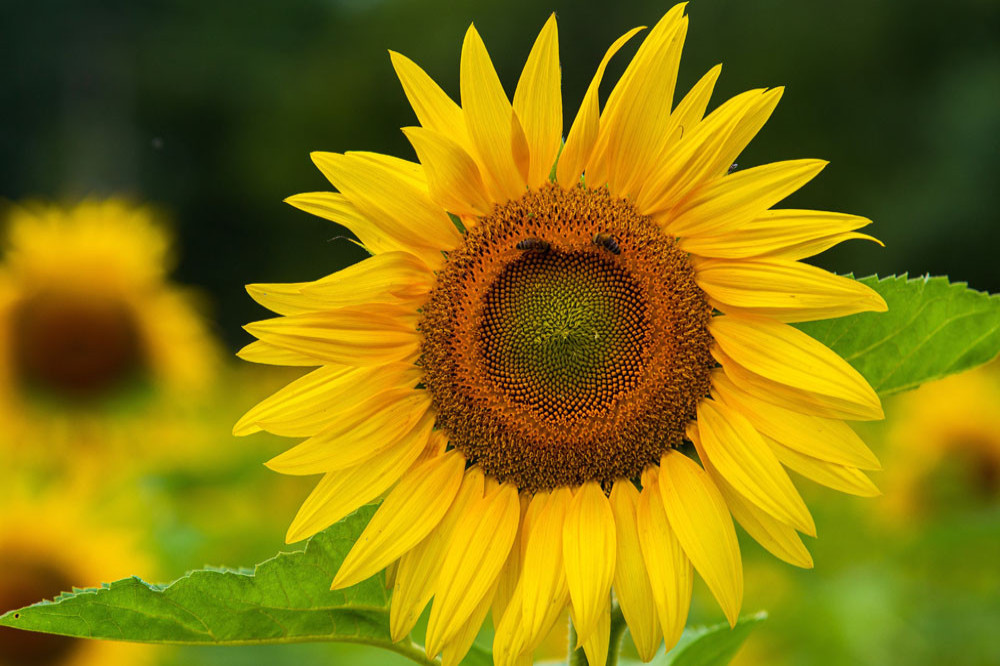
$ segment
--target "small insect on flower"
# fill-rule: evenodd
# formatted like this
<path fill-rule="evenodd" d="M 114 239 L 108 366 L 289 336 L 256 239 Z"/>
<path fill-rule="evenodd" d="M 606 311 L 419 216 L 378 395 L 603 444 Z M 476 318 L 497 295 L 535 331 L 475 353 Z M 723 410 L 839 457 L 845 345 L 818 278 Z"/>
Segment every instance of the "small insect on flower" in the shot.
<path fill-rule="evenodd" d="M 727 175 L 732 173 L 736 171 L 739 167 L 738 163 L 732 163 L 728 169 Z"/>
<path fill-rule="evenodd" d="M 530 237 L 519 241 L 516 245 L 516 249 L 524 251 L 538 251 L 543 252 L 548 251 L 551 247 L 550 243 L 541 239 Z"/>
<path fill-rule="evenodd" d="M 606 232 L 601 232 L 593 236 L 593 243 L 614 254 L 617 255 L 621 253 L 621 249 L 615 236 Z"/>

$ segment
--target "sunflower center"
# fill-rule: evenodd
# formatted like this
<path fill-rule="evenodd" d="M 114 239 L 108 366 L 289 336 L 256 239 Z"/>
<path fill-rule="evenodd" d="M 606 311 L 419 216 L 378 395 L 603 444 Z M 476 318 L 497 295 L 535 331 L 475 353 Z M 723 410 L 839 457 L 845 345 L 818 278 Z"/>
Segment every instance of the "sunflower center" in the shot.
<path fill-rule="evenodd" d="M 526 252 L 506 265 L 485 294 L 478 336 L 484 373 L 509 400 L 525 405 L 554 421 L 604 413 L 620 394 L 634 387 L 642 372 L 648 340 L 649 321 L 640 285 L 620 266 L 595 252 L 554 250 Z"/>
<path fill-rule="evenodd" d="M 0 551 L 0 561 L 4 562 L 0 573 L 0 613 L 20 608 L 71 589 L 74 581 L 63 571 L 53 564 L 30 559 L 25 555 L 12 552 Z M 20 666 L 26 664 L 42 666 L 53 666 L 66 662 L 81 643 L 81 639 L 18 630 L 0 627 L 0 666 Z"/>
<path fill-rule="evenodd" d="M 110 298 L 67 293 L 43 292 L 21 303 L 12 315 L 11 353 L 17 368 L 17 375 L 25 386 L 58 398 L 74 400 L 91 400 L 106 397 L 140 372 L 144 365 L 144 356 L 137 322 L 126 305 Z"/>
<path fill-rule="evenodd" d="M 652 219 L 639 215 L 629 202 L 612 198 L 605 189 L 591 190 L 581 186 L 568 191 L 553 184 L 497 207 L 468 232 L 464 245 L 450 254 L 424 309 L 421 322 L 423 379 L 433 398 L 439 426 L 448 433 L 450 442 L 490 475 L 531 491 L 595 480 L 608 485 L 617 478 L 634 478 L 682 439 L 686 424 L 694 417 L 698 400 L 706 394 L 712 361 L 707 326 L 712 310 L 696 283 L 688 257 Z"/>

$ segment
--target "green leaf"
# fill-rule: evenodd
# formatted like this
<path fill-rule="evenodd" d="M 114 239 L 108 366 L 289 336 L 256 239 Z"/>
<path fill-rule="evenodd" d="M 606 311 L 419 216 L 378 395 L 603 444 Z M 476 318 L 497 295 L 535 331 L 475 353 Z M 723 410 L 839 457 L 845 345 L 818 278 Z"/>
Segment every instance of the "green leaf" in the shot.
<path fill-rule="evenodd" d="M 762 611 L 757 613 L 740 617 L 732 630 L 726 622 L 708 627 L 690 627 L 685 629 L 681 638 L 671 651 L 665 654 L 662 647 L 648 666 L 726 666 L 735 655 L 753 629 L 767 618 L 767 613 Z M 619 663 L 623 666 L 638 666 L 642 664 L 635 652 L 634 645 L 630 639 L 625 642 Z"/>
<path fill-rule="evenodd" d="M 906 275 L 884 278 L 870 277 L 859 280 L 881 294 L 890 308 L 886 313 L 864 313 L 838 319 L 796 324 L 800 329 L 830 347 L 854 366 L 880 394 L 886 395 L 915 388 L 923 383 L 965 370 L 990 361 L 1000 353 L 1000 295 L 991 295 L 970 289 L 963 283 L 951 283 L 945 277 L 909 279 Z"/>
<path fill-rule="evenodd" d="M 368 505 L 310 540 L 304 551 L 281 553 L 257 566 L 254 571 L 207 569 L 193 572 L 168 585 L 151 585 L 137 578 L 124 579 L 96 589 L 79 590 L 0 616 L 0 626 L 85 638 L 195 645 L 230 645 L 271 644 L 313 641 L 336 641 L 369 644 L 393 650 L 420 663 L 431 664 L 421 649 L 408 640 L 393 645 L 388 630 L 389 593 L 381 574 L 345 590 L 329 591 L 329 586 L 338 567 L 376 509 Z M 484 663 L 478 650 L 469 664 Z"/>

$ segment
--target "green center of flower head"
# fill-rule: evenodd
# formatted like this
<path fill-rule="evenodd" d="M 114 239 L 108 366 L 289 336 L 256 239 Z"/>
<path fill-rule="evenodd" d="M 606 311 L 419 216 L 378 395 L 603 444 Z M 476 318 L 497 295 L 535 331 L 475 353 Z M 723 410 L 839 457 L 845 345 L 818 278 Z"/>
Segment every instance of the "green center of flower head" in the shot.
<path fill-rule="evenodd" d="M 641 288 L 624 269 L 598 252 L 549 249 L 527 250 L 505 267 L 484 296 L 479 335 L 484 372 L 509 399 L 533 407 L 550 419 L 601 413 L 615 395 L 633 388 L 640 379 L 644 356 L 649 343 L 649 323 Z"/>
<path fill-rule="evenodd" d="M 464 245 L 450 254 L 424 309 L 421 322 L 423 379 L 434 400 L 438 425 L 448 433 L 450 442 L 491 476 L 533 491 L 595 480 L 608 485 L 618 478 L 634 478 L 672 446 L 679 444 L 701 398 L 706 396 L 712 360 L 707 326 L 712 310 L 696 283 L 688 257 L 653 220 L 639 215 L 629 202 L 612 198 L 605 189 L 591 190 L 581 186 L 568 191 L 552 184 L 500 206 L 469 230 Z"/>

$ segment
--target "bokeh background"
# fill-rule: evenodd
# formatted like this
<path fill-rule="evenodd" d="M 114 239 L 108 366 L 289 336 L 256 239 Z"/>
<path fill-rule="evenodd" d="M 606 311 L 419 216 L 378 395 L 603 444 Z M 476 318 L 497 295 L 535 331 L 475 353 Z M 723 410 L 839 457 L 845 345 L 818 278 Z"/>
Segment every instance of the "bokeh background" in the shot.
<path fill-rule="evenodd" d="M 662 2 L 446 2 L 442 0 L 354 0 L 83 2 L 44 0 L 0 5 L 0 207 L 37 199 L 71 204 L 88 197 L 122 196 L 154 205 L 176 233 L 176 281 L 200 290 L 204 313 L 226 359 L 249 339 L 239 326 L 267 315 L 244 294 L 243 283 L 312 280 L 361 258 L 340 228 L 281 203 L 287 195 L 330 188 L 308 159 L 309 151 L 371 150 L 412 158 L 412 150 L 397 128 L 416 123 L 389 64 L 387 48 L 414 58 L 457 99 L 460 41 L 474 20 L 510 93 L 537 31 L 551 11 L 558 13 L 567 129 L 606 45 L 633 25 L 652 25 L 670 5 Z M 716 62 L 725 63 L 713 103 L 748 88 L 785 85 L 786 93 L 771 121 L 738 162 L 743 167 L 789 158 L 822 157 L 832 162 L 818 179 L 782 205 L 864 214 L 887 247 L 856 242 L 826 253 L 816 263 L 841 272 L 949 275 L 980 290 L 1000 292 L 1000 167 L 1000 5 L 992 0 L 958 0 L 944 5 L 926 0 L 842 0 L 836 3 L 694 0 L 678 90 L 686 89 Z M 863 500 L 805 487 L 821 535 L 812 546 L 817 570 L 801 572 L 779 563 L 747 541 L 747 609 L 767 608 L 772 617 L 751 639 L 740 658 L 747 664 L 1000 664 L 1000 571 L 999 443 L 991 456 L 959 456 L 966 466 L 926 463 L 907 487 L 934 499 L 918 507 L 892 498 L 890 469 L 881 499 Z M 274 553 L 311 480 L 276 477 L 259 464 L 287 445 L 263 435 L 236 441 L 228 432 L 241 413 L 294 375 L 279 369 L 243 367 L 227 360 L 220 365 L 211 391 L 197 401 L 145 411 L 157 442 L 108 456 L 99 466 L 102 484 L 83 484 L 80 471 L 34 471 L 26 485 L 47 496 L 70 487 L 91 498 L 95 520 L 132 532 L 149 561 L 147 577 L 163 581 L 204 565 L 247 566 Z M 313 663 L 394 663 L 394 656 L 338 646 L 296 646 L 276 648 L 160 650 L 149 657 L 164 664 Z M 917 408 L 891 402 L 889 423 L 865 432 L 886 464 L 904 466 L 921 431 L 893 435 L 893 427 L 946 401 L 932 400 Z M 693 621 L 721 621 L 702 587 L 693 610 Z M 612 83 L 628 59 L 619 56 L 604 79 Z M 972 437 L 1000 442 L 1000 428 Z M 1000 412 L 1000 400 L 980 408 L 987 414 Z M 31 445 L 45 452 L 44 437 Z"/>

